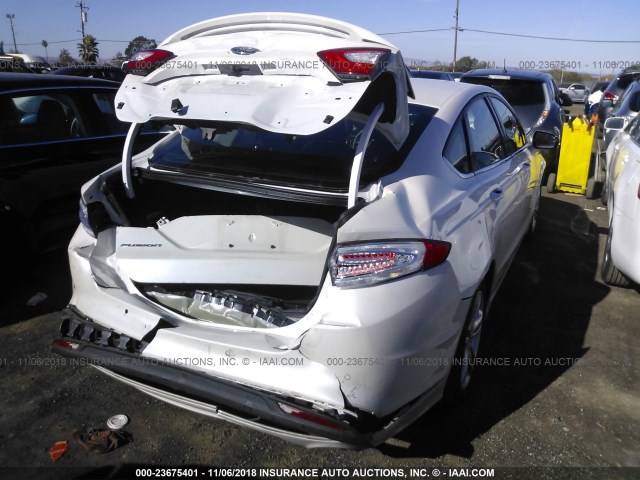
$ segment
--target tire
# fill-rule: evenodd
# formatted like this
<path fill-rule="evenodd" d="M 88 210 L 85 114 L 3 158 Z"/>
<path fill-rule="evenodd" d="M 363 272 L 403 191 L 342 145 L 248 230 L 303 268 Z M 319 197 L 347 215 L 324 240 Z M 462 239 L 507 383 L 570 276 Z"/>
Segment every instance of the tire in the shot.
<path fill-rule="evenodd" d="M 529 227 L 525 235 L 524 240 L 529 242 L 535 235 L 538 219 L 538 215 L 540 203 L 541 193 L 541 187 L 538 192 L 538 196 L 537 200 Z"/>
<path fill-rule="evenodd" d="M 605 153 L 602 149 L 602 145 L 604 142 L 597 139 L 596 140 L 596 155 L 598 155 L 599 163 L 600 168 L 602 172 L 606 172 Z"/>
<path fill-rule="evenodd" d="M 603 183 L 600 199 L 601 203 L 606 206 L 608 202 L 608 197 L 607 184 L 606 177 Z"/>
<path fill-rule="evenodd" d="M 555 187 L 557 175 L 556 173 L 550 173 L 547 180 L 546 189 L 549 194 L 553 193 L 556 191 Z"/>
<path fill-rule="evenodd" d="M 589 178 L 587 182 L 585 196 L 587 199 L 591 199 L 595 198 L 596 181 L 593 177 Z"/>
<path fill-rule="evenodd" d="M 609 285 L 620 287 L 630 287 L 631 283 L 613 264 L 611 257 L 612 229 L 610 225 L 605 246 L 601 269 L 601 275 L 604 282 Z"/>
<path fill-rule="evenodd" d="M 472 298 L 467 316 L 461 332 L 454 359 L 454 363 L 451 368 L 445 388 L 444 397 L 445 403 L 454 404 L 461 401 L 470 383 L 478 354 L 480 338 L 487 311 L 487 292 L 483 282 L 477 289 Z"/>

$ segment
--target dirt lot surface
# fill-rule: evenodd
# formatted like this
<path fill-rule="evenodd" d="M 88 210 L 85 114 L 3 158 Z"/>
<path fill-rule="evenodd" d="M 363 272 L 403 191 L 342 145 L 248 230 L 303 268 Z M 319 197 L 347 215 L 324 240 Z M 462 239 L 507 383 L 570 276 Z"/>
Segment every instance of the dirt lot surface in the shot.
<path fill-rule="evenodd" d="M 307 450 L 279 440 L 168 405 L 102 375 L 90 366 L 74 365 L 49 351 L 59 324 L 58 310 L 64 307 L 70 296 L 70 280 L 64 252 L 51 253 L 17 275 L 14 284 L 4 293 L 0 310 L 0 386 L 0 478 L 135 478 L 135 467 L 198 467 L 198 478 L 212 478 L 208 468 L 342 468 L 341 478 L 403 478 L 394 470 L 404 467 L 424 470 L 401 470 L 406 478 L 469 477 L 477 471 L 459 469 L 495 469 L 493 478 L 640 478 L 640 292 L 605 286 L 598 273 L 607 229 L 607 216 L 599 201 L 564 193 L 543 194 L 539 227 L 535 240 L 523 244 L 495 302 L 482 342 L 482 358 L 503 360 L 500 366 L 479 366 L 467 399 L 457 407 L 438 407 L 382 447 L 361 451 Z M 102 456 L 86 451 L 73 440 L 73 431 L 84 426 L 103 427 L 110 416 L 121 413 L 131 418 L 126 428 L 133 441 Z M 54 464 L 47 450 L 61 440 L 69 441 L 69 450 Z M 48 296 L 34 306 L 26 305 L 38 292 Z M 285 474 L 271 471 L 264 478 L 276 478 Z"/>

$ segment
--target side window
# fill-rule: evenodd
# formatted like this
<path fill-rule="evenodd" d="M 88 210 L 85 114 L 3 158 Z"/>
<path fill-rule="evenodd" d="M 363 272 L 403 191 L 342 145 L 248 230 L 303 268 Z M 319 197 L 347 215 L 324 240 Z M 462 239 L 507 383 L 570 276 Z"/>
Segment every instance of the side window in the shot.
<path fill-rule="evenodd" d="M 64 140 L 87 135 L 77 119 L 78 112 L 71 98 L 62 94 L 53 94 L 49 95 L 41 94 L 42 95 L 16 96 L 3 95 L 0 101 L 0 108 L 3 112 L 0 139 L 0 145 L 13 145 Z"/>
<path fill-rule="evenodd" d="M 490 101 L 496 113 L 499 123 L 501 124 L 505 134 L 505 152 L 508 157 L 520 148 L 526 144 L 526 137 L 523 130 L 516 117 L 509 107 L 496 97 L 490 97 Z"/>
<path fill-rule="evenodd" d="M 98 109 L 104 126 L 107 128 L 104 134 L 126 134 L 130 125 L 117 119 L 115 110 L 114 99 L 115 94 L 112 92 L 103 92 L 101 93 L 94 93 L 90 96 Z"/>
<path fill-rule="evenodd" d="M 467 147 L 467 143 L 463 125 L 462 122 L 462 116 L 456 122 L 446 143 L 443 153 L 444 158 L 462 173 L 470 173 L 472 172 L 470 160 Z"/>
<path fill-rule="evenodd" d="M 506 157 L 505 150 L 500 132 L 492 114 L 484 98 L 482 97 L 472 100 L 466 110 L 464 116 L 466 123 L 470 148 L 470 157 L 472 170 L 479 170 Z"/>

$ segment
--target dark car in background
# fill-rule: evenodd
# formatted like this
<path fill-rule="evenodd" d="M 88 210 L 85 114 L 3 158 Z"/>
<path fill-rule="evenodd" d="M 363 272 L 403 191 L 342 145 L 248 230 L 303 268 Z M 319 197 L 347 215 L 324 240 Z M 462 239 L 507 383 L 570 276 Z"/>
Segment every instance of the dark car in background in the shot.
<path fill-rule="evenodd" d="M 604 152 L 607 148 L 613 137 L 619 130 L 624 128 L 632 120 L 637 116 L 640 110 L 640 79 L 632 81 L 621 95 L 616 103 L 603 120 L 604 128 L 604 146 L 602 150 Z M 607 120 L 616 118 L 618 126 L 612 131 L 607 130 Z"/>
<path fill-rule="evenodd" d="M 598 138 L 602 139 L 604 135 L 604 120 L 608 117 L 609 113 L 618 100 L 621 95 L 633 81 L 640 78 L 640 65 L 620 71 L 613 80 L 609 84 L 605 90 L 598 108 L 598 117 L 597 132 Z"/>
<path fill-rule="evenodd" d="M 453 81 L 454 77 L 448 72 L 429 70 L 410 70 L 411 76 L 415 78 L 422 78 L 444 80 Z"/>
<path fill-rule="evenodd" d="M 557 172 L 557 168 L 563 124 L 566 116 L 562 107 L 571 105 L 571 100 L 561 94 L 551 74 L 536 71 L 500 69 L 479 69 L 464 73 L 460 79 L 461 82 L 486 85 L 493 88 L 502 94 L 512 106 L 521 121 L 530 143 L 536 131 L 543 131 L 553 134 L 559 142 L 556 148 L 542 152 L 547 164 L 545 171 L 544 181 L 548 180 L 550 174 Z M 555 175 L 553 175 L 553 184 L 555 184 Z M 549 181 L 546 188 L 550 190 Z"/>
<path fill-rule="evenodd" d="M 53 74 L 94 78 L 115 81 L 121 83 L 127 75 L 120 69 L 107 64 L 97 64 L 95 65 L 78 65 L 63 67 L 52 72 Z"/>
<path fill-rule="evenodd" d="M 0 73 L 0 223 L 3 232 L 11 232 L 1 236 L 0 249 L 4 265 L 3 274 L 8 272 L 5 260 L 9 260 L 19 251 L 43 251 L 66 244 L 76 225 L 80 186 L 98 173 L 120 161 L 122 149 L 129 125 L 118 120 L 115 114 L 114 97 L 119 85 L 114 82 L 77 77 L 43 74 Z M 142 146 L 149 145 L 158 139 L 158 133 L 142 138 Z"/>

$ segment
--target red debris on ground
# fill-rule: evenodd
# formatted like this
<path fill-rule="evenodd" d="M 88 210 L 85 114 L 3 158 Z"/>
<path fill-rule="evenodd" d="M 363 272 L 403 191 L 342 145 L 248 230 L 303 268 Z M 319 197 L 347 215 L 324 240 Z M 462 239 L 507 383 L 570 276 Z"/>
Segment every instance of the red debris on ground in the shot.
<path fill-rule="evenodd" d="M 66 453 L 69 447 L 67 441 L 57 441 L 49 450 L 49 455 L 54 462 L 55 462 Z"/>

